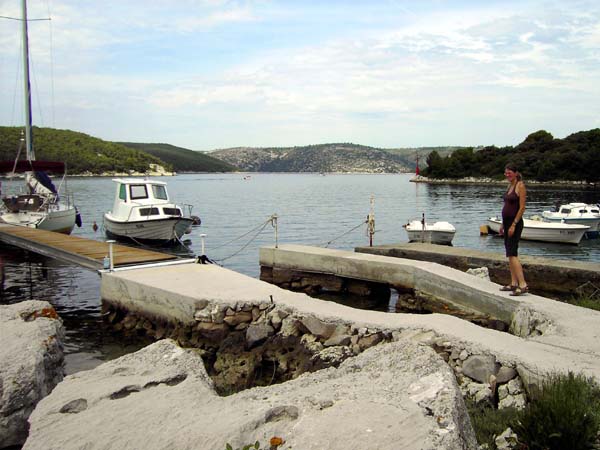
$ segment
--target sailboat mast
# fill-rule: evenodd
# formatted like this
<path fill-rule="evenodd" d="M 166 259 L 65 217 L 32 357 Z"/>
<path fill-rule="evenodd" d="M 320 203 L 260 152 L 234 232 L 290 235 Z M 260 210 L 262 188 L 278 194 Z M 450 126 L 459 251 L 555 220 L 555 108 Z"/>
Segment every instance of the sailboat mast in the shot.
<path fill-rule="evenodd" d="M 23 52 L 22 56 L 23 60 L 24 90 L 25 112 L 25 127 L 26 149 L 26 155 L 28 160 L 35 160 L 35 155 L 33 147 L 32 125 L 31 98 L 29 60 L 28 31 L 28 24 L 26 0 L 22 0 L 22 41 Z"/>

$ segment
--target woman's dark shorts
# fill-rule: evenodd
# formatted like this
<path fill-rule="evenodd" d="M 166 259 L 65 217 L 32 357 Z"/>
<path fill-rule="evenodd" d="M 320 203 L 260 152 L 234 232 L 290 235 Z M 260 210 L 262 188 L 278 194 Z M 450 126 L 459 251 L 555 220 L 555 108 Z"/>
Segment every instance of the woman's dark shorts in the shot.
<path fill-rule="evenodd" d="M 522 219 L 516 223 L 515 230 L 511 238 L 508 235 L 508 231 L 513 222 L 513 219 L 505 220 L 503 218 L 504 236 L 504 240 L 506 255 L 508 257 L 514 256 L 514 257 L 518 256 L 518 246 L 519 242 L 522 232 L 524 224 Z"/>

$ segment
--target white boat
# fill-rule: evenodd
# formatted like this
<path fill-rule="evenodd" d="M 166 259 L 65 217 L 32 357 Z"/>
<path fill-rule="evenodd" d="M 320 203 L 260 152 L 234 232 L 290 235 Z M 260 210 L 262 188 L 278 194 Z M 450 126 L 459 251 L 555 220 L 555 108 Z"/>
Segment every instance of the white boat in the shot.
<path fill-rule="evenodd" d="M 17 154 L 17 160 L 0 162 L 0 173 L 10 173 L 9 177 L 21 172 L 25 174 L 25 184 L 19 191 L 3 193 L 0 208 L 0 221 L 9 224 L 70 234 L 76 222 L 80 225 L 81 219 L 72 201 L 71 195 L 66 192 L 66 169 L 64 163 L 56 162 L 36 161 L 33 143 L 29 62 L 29 56 L 26 1 L 22 0 L 22 28 L 23 50 L 22 54 L 23 62 L 25 109 L 25 136 L 21 144 L 25 143 L 25 160 L 19 160 L 20 150 Z M 58 190 L 46 172 L 62 173 L 62 178 Z M 63 192 L 59 193 L 61 186 L 65 186 Z"/>
<path fill-rule="evenodd" d="M 185 205 L 179 206 L 171 202 L 168 195 L 165 182 L 146 179 L 128 178 L 130 179 L 112 179 L 117 184 L 115 197 L 112 210 L 104 214 L 104 226 L 106 234 L 109 238 L 132 241 L 138 243 L 152 245 L 165 245 L 177 243 L 183 235 L 190 232 L 192 225 L 196 224 L 198 219 L 191 215 L 191 205 Z"/>
<path fill-rule="evenodd" d="M 591 205 L 583 203 L 570 203 L 559 206 L 558 211 L 543 211 L 542 216 L 545 221 L 572 224 L 588 225 L 590 228 L 586 233 L 586 237 L 598 237 L 600 229 L 600 208 L 596 205 Z"/>
<path fill-rule="evenodd" d="M 434 224 L 427 223 L 423 220 L 413 220 L 404 226 L 408 235 L 409 242 L 420 242 L 447 245 L 451 245 L 453 239 L 456 231 L 455 227 L 449 223 L 444 221 L 435 222 Z"/>
<path fill-rule="evenodd" d="M 584 234 L 591 227 L 584 225 L 546 222 L 539 220 L 523 219 L 524 223 L 524 227 L 522 232 L 521 239 L 526 240 L 559 243 L 574 244 L 578 244 L 581 240 Z M 492 217 L 488 219 L 487 224 L 490 232 L 498 234 L 503 221 L 497 217 Z"/>

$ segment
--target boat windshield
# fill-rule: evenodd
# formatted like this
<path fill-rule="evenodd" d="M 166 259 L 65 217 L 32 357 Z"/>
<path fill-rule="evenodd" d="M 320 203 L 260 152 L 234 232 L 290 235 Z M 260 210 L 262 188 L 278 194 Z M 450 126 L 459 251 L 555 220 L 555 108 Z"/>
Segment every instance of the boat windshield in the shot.
<path fill-rule="evenodd" d="M 130 197 L 132 200 L 149 198 L 148 197 L 148 193 L 147 192 L 146 185 L 141 184 L 143 185 L 130 185 Z"/>
<path fill-rule="evenodd" d="M 165 186 L 161 185 L 152 185 L 153 194 L 156 199 L 164 200 L 168 200 L 167 192 Z"/>

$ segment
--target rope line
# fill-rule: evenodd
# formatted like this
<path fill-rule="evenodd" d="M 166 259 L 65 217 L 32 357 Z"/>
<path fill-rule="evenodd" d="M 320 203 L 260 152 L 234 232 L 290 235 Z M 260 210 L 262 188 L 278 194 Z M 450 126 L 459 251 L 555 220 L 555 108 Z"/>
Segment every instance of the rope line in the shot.
<path fill-rule="evenodd" d="M 211 249 L 212 250 L 216 250 L 223 247 L 228 245 L 244 237 L 262 227 L 261 232 L 268 223 L 272 222 L 271 218 L 268 219 L 268 220 L 262 223 L 245 233 L 229 241 Z"/>
<path fill-rule="evenodd" d="M 332 243 L 338 239 L 348 234 L 362 226 L 367 223 L 368 223 L 368 220 L 364 220 L 360 224 L 345 232 L 329 241 L 325 243 L 320 244 L 319 246 L 323 246 L 326 248 Z"/>
<path fill-rule="evenodd" d="M 213 260 L 219 263 L 227 260 L 237 255 L 247 248 L 260 234 L 269 223 L 271 223 L 271 218 L 261 225 L 261 227 L 252 238 L 237 251 L 230 255 L 224 258 Z M 250 233 L 246 233 L 246 235 L 248 234 Z"/>

